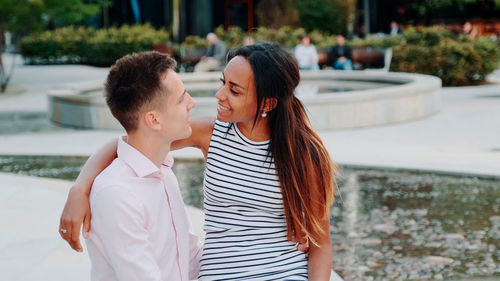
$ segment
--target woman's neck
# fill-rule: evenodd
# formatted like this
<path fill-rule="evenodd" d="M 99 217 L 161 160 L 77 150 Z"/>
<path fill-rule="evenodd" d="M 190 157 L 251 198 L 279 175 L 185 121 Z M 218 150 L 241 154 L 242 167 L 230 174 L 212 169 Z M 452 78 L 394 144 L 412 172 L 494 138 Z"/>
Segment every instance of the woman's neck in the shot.
<path fill-rule="evenodd" d="M 268 119 L 260 118 L 255 125 L 254 127 L 253 125 L 253 121 L 249 123 L 246 123 L 242 122 L 236 123 L 236 127 L 237 126 L 239 131 L 248 139 L 256 142 L 260 142 L 270 140 L 271 136 L 269 127 L 268 123 Z"/>

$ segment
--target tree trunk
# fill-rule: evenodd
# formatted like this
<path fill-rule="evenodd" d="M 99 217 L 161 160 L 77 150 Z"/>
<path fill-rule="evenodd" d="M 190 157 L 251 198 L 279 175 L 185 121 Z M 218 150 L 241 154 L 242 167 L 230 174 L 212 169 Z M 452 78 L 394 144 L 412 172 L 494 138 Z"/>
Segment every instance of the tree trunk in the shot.
<path fill-rule="evenodd" d="M 343 0 L 345 7 L 344 5 L 346 16 L 346 23 L 345 21 L 346 26 L 346 30 L 349 37 L 353 35 L 354 33 L 354 27 L 356 20 L 356 7 L 357 1 L 355 0 L 345 0 L 344 2 Z"/>

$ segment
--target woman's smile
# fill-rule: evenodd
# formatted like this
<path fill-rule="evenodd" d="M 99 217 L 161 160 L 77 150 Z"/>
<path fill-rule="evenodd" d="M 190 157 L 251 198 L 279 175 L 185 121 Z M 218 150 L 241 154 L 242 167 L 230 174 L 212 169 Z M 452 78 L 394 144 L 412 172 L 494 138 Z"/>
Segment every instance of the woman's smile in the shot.
<path fill-rule="evenodd" d="M 231 108 L 226 106 L 224 106 L 219 103 L 218 106 L 217 110 L 219 115 L 225 115 L 229 114 L 229 113 L 231 110 Z"/>

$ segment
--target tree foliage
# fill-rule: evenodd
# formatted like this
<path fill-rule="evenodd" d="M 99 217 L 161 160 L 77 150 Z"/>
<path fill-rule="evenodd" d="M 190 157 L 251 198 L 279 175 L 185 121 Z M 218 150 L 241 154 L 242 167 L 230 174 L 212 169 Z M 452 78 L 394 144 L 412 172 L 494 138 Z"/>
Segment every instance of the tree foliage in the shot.
<path fill-rule="evenodd" d="M 467 7 L 467 5 L 478 4 L 476 3 L 488 4 L 496 9 L 500 9 L 500 0 L 406 0 L 402 1 L 398 1 L 398 5 L 404 6 L 409 10 L 413 10 L 417 15 L 422 16 L 433 13 L 437 11 L 441 11 L 455 7 L 460 11 L 464 11 Z"/>
<path fill-rule="evenodd" d="M 351 31 L 355 20 L 355 16 L 356 0 L 268 0 L 259 2 L 256 8 L 256 15 L 259 26 L 276 29 L 286 26 L 297 28 L 302 27 L 308 30 L 317 30 L 337 34 L 342 32 Z"/>
<path fill-rule="evenodd" d="M 51 22 L 61 25 L 65 25 L 80 22 L 87 17 L 100 13 L 100 7 L 111 5 L 111 0 L 93 0 L 88 3 L 84 3 L 83 0 L 0 0 L 0 28 L 14 32 L 26 32 L 40 30 L 47 26 Z"/>
<path fill-rule="evenodd" d="M 259 1 L 256 7 L 256 15 L 259 26 L 262 26 L 270 28 L 279 28 L 286 25 L 288 26 L 297 27 L 300 25 L 299 12 L 295 6 L 296 0 L 267 0 L 265 1 Z"/>
<path fill-rule="evenodd" d="M 41 30 L 51 23 L 62 25 L 80 22 L 89 16 L 95 15 L 99 13 L 101 7 L 112 5 L 112 0 L 90 0 L 85 3 L 81 0 L 0 0 L 0 56 L 3 52 L 3 36 L 6 30 L 16 33 L 27 33 L 33 31 Z M 1 55 L 0 58 L 0 92 L 5 91 L 12 72 L 8 75 L 4 70 Z"/>
<path fill-rule="evenodd" d="M 303 27 L 309 30 L 318 29 L 333 33 L 340 33 L 343 28 L 343 24 L 345 16 L 341 13 L 338 5 L 337 0 L 299 0 L 295 3 L 300 12 L 300 19 Z"/>

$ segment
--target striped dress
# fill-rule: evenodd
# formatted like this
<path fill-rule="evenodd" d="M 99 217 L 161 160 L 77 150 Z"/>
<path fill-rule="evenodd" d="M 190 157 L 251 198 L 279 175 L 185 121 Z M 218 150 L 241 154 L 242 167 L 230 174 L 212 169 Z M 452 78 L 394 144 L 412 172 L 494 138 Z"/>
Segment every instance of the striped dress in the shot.
<path fill-rule="evenodd" d="M 307 259 L 304 254 L 296 249 L 297 244 L 288 241 L 280 184 L 274 166 L 273 158 L 267 155 L 268 142 L 254 142 L 244 137 L 235 124 L 216 121 L 208 153 L 204 184 L 205 231 L 206 235 L 201 261 L 200 280 L 307 280 Z"/>

